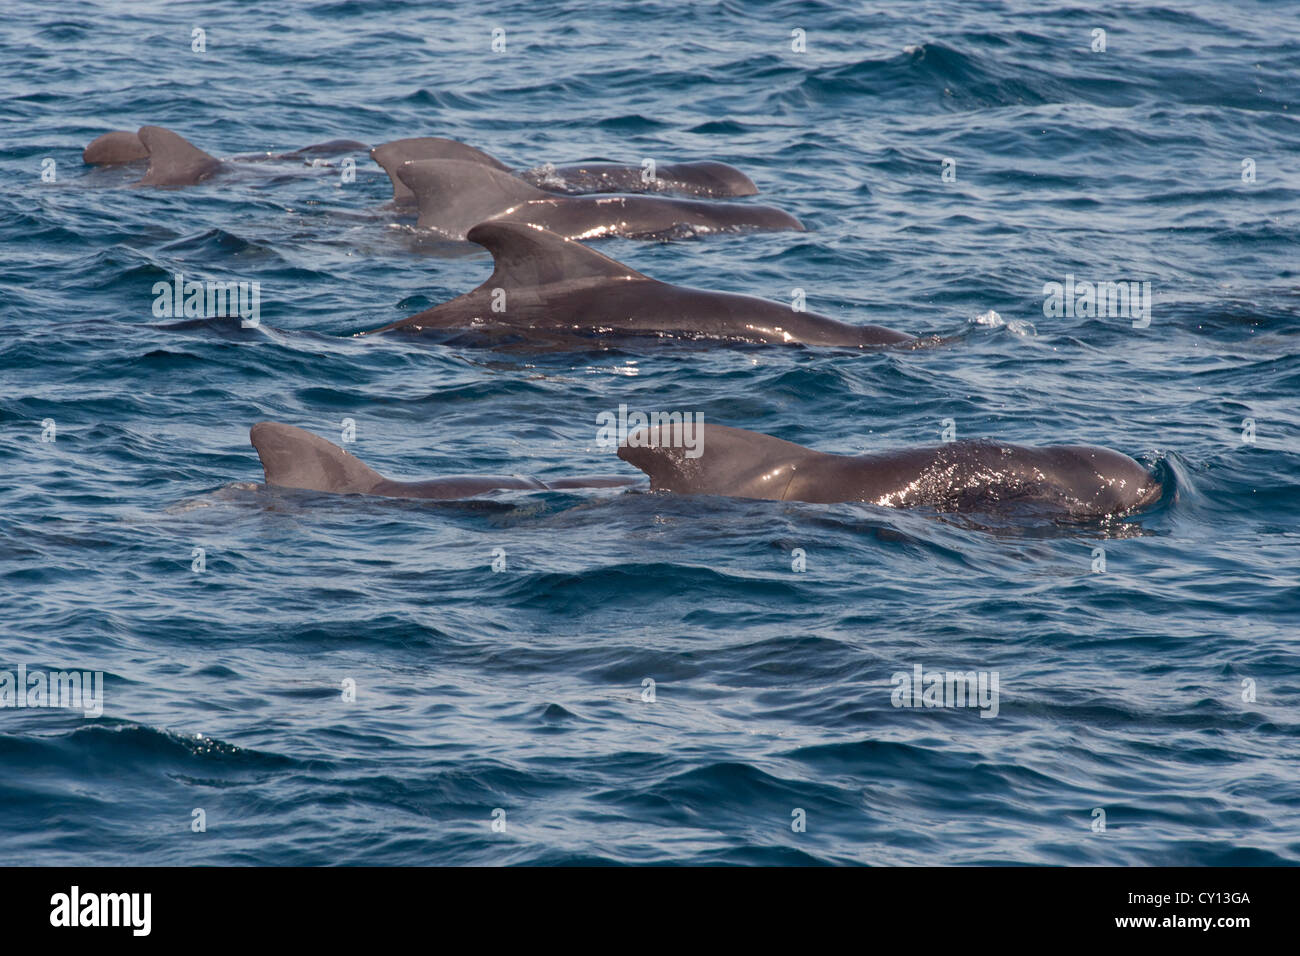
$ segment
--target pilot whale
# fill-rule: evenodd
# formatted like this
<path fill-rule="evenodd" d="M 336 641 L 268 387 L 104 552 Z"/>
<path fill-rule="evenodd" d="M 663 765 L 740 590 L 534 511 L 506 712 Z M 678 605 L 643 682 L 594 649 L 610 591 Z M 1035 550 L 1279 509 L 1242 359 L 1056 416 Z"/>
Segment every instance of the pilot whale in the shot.
<path fill-rule="evenodd" d="M 83 161 L 89 165 L 120 165 L 148 161 L 148 166 L 143 177 L 135 185 L 170 187 L 196 185 L 221 171 L 227 164 L 200 149 L 176 133 L 163 127 L 145 126 L 136 132 L 116 131 L 97 136 L 83 151 Z M 295 159 L 338 154 L 367 149 L 363 143 L 347 140 L 334 140 L 282 154 L 260 154 L 234 158 L 240 162 L 254 162 Z"/>
<path fill-rule="evenodd" d="M 1083 519 L 1124 515 L 1159 501 L 1163 489 L 1157 479 L 1133 458 L 1105 448 L 1082 445 L 1030 447 L 987 441 L 967 441 L 854 456 L 828 454 L 760 433 L 714 424 L 695 424 L 689 454 L 678 425 L 663 425 L 631 433 L 619 448 L 618 455 L 650 476 L 652 491 L 819 503 L 858 501 L 898 508 L 928 506 L 943 511 L 984 511 L 1011 503 L 1031 503 Z"/>
<path fill-rule="evenodd" d="M 699 197 L 729 197 L 754 195 L 758 189 L 746 175 L 725 163 L 705 161 L 655 165 L 651 177 L 643 167 L 606 163 L 589 163 L 560 166 L 549 164 L 515 172 L 496 158 L 478 149 L 456 141 L 437 137 L 417 137 L 398 140 L 375 147 L 369 154 L 388 174 L 392 182 L 395 204 L 415 204 L 415 196 L 395 173 L 405 162 L 423 160 L 457 160 L 477 163 L 517 177 L 542 190 L 566 194 L 667 192 Z"/>
<path fill-rule="evenodd" d="M 463 329 L 487 339 L 514 331 L 536 337 L 611 334 L 722 340 L 734 342 L 802 344 L 820 346 L 872 347 L 917 342 L 910 334 L 875 325 L 854 325 L 748 295 L 683 288 L 652 279 L 575 241 L 525 223 L 492 221 L 472 227 L 466 238 L 489 249 L 494 259 L 494 273 L 479 287 L 450 301 L 361 335 L 397 330 L 410 331 Z"/>
<path fill-rule="evenodd" d="M 422 160 L 405 162 L 395 170 L 398 179 L 414 194 L 419 211 L 418 226 L 438 233 L 447 238 L 461 240 L 474 225 L 488 220 L 532 223 L 569 238 L 587 239 L 611 236 L 634 238 L 667 238 L 721 231 L 756 230 L 805 230 L 801 223 L 787 212 L 768 206 L 649 196 L 569 196 L 545 192 L 504 171 L 480 163 L 457 160 Z"/>
<path fill-rule="evenodd" d="M 267 421 L 255 424 L 250 430 L 250 441 L 260 458 L 268 485 L 330 493 L 445 500 L 466 498 L 498 490 L 557 490 L 622 487 L 642 483 L 641 478 L 592 476 L 543 481 L 535 478 L 516 476 L 452 476 L 414 482 L 399 481 L 386 478 L 340 447 L 310 432 L 294 426 Z"/>

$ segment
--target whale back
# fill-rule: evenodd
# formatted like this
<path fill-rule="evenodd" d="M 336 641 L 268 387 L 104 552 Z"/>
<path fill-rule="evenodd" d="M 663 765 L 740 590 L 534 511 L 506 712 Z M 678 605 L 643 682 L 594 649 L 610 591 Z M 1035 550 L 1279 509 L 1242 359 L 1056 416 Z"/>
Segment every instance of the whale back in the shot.
<path fill-rule="evenodd" d="M 139 129 L 137 136 L 149 153 L 149 165 L 145 175 L 140 181 L 139 185 L 168 186 L 193 185 L 210 176 L 220 168 L 220 161 L 194 146 L 178 134 L 161 127 L 146 126 Z"/>
<path fill-rule="evenodd" d="M 394 201 L 400 203 L 415 203 L 416 197 L 396 173 L 405 162 L 428 160 L 451 160 L 475 163 L 507 173 L 509 168 L 490 155 L 473 147 L 453 140 L 436 137 L 418 137 L 396 140 L 376 147 L 370 151 L 370 155 L 388 174 L 393 185 Z"/>
<path fill-rule="evenodd" d="M 307 490 L 345 494 L 367 494 L 386 480 L 380 474 L 343 449 L 312 433 L 293 426 L 270 422 L 259 422 L 250 429 L 250 441 L 261 459 L 267 484 Z"/>
<path fill-rule="evenodd" d="M 683 436 L 676 426 L 660 425 L 634 432 L 618 450 L 619 457 L 645 472 L 650 477 L 652 490 L 689 494 L 706 494 L 777 500 L 784 499 L 787 488 L 799 469 L 814 466 L 822 459 L 831 457 L 799 445 L 760 433 L 718 425 L 695 425 L 694 442 L 701 453 L 693 458 L 688 444 L 693 435 L 688 428 Z"/>
<path fill-rule="evenodd" d="M 758 190 L 752 180 L 738 169 L 716 160 L 657 165 L 654 170 L 654 177 L 649 177 L 645 166 L 608 163 L 583 163 L 556 167 L 549 163 L 516 173 L 523 180 L 548 191 L 577 195 L 608 193 L 677 193 L 695 197 L 730 197 L 754 195 Z"/>
<path fill-rule="evenodd" d="M 473 226 L 523 203 L 548 198 L 548 194 L 507 173 L 482 164 L 455 160 L 421 160 L 407 162 L 397 168 L 397 177 L 414 193 L 419 211 L 418 226 L 435 230 L 453 238 L 462 239 Z"/>
<path fill-rule="evenodd" d="M 382 332 L 401 328 L 413 330 L 467 327 L 484 319 L 521 327 L 554 326 L 569 327 L 580 321 L 594 321 L 593 315 L 574 315 L 593 295 L 605 308 L 615 310 L 623 299 L 621 293 L 636 296 L 641 288 L 632 283 L 664 285 L 578 242 L 527 223 L 497 220 L 478 224 L 468 231 L 467 239 L 490 250 L 494 260 L 493 275 L 469 292 L 371 332 Z"/>
<path fill-rule="evenodd" d="M 335 139 L 302 147 L 274 157 L 280 159 L 287 159 L 305 157 L 325 157 L 341 155 L 370 149 L 367 145 L 358 141 L 346 139 Z"/>

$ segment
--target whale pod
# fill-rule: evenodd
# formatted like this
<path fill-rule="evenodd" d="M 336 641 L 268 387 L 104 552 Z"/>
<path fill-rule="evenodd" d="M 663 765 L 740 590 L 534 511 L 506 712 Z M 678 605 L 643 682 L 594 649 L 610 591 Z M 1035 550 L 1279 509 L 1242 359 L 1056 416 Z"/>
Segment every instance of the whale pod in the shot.
<path fill-rule="evenodd" d="M 722 162 L 705 161 L 637 166 L 606 163 L 588 163 L 560 166 L 547 164 L 515 172 L 491 155 L 458 141 L 437 137 L 419 137 L 398 140 L 375 147 L 369 154 L 388 174 L 392 183 L 395 203 L 414 203 L 416 198 L 396 173 L 405 162 L 424 160 L 455 160 L 473 162 L 513 175 L 533 186 L 546 191 L 571 194 L 612 193 L 676 193 L 699 197 L 729 197 L 754 195 L 758 189 L 744 173 Z"/>
<path fill-rule="evenodd" d="M 569 238 L 584 239 L 617 236 L 632 238 L 661 238 L 721 231 L 758 230 L 805 230 L 797 219 L 781 210 L 758 204 L 714 202 L 651 196 L 568 196 L 545 192 L 506 172 L 482 164 L 460 160 L 421 160 L 404 162 L 396 171 L 397 177 L 415 196 L 419 212 L 418 225 L 452 239 L 463 239 L 474 225 L 486 221 L 528 222 Z"/>

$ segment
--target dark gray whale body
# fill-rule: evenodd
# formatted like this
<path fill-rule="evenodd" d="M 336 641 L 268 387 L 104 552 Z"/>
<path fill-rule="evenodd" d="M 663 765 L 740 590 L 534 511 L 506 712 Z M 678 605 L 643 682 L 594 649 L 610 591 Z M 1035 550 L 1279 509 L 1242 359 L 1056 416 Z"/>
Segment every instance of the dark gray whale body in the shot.
<path fill-rule="evenodd" d="M 148 167 L 143 177 L 135 185 L 170 187 L 197 185 L 222 171 L 228 165 L 198 148 L 171 130 L 155 126 L 144 126 L 136 132 L 118 131 L 103 134 L 91 142 L 83 152 L 83 161 L 89 165 L 121 165 L 148 160 Z M 244 162 L 304 158 L 314 156 L 333 155 L 367 149 L 364 144 L 348 140 L 335 140 L 327 143 L 317 144 L 287 153 L 274 155 L 264 154 L 238 158 Z"/>
<path fill-rule="evenodd" d="M 671 448 L 672 427 L 654 428 L 632 434 L 617 454 L 649 475 L 653 491 L 823 503 L 859 501 L 890 507 L 930 507 L 946 511 L 977 511 L 1018 503 L 1042 505 L 1075 517 L 1098 518 L 1125 514 L 1157 502 L 1163 492 L 1159 481 L 1137 462 L 1122 453 L 1094 446 L 1027 447 L 983 441 L 968 441 L 857 456 L 841 456 L 819 452 L 767 435 L 714 424 L 698 425 L 692 441 L 702 453 L 689 458 L 679 435 Z"/>
<path fill-rule="evenodd" d="M 471 476 L 445 477 L 419 482 L 402 482 L 385 478 L 345 450 L 314 434 L 293 426 L 262 421 L 250 429 L 250 440 L 261 460 L 268 485 L 341 494 L 357 494 L 388 497 L 449 500 L 467 498 L 497 490 L 555 490 L 620 487 L 641 483 L 639 478 L 595 476 L 543 482 L 537 479 L 514 476 Z"/>
<path fill-rule="evenodd" d="M 642 167 L 604 163 L 590 163 L 555 167 L 550 164 L 514 173 L 502 162 L 478 149 L 456 141 L 437 137 L 420 137 L 393 141 L 371 149 L 370 156 L 388 173 L 393 186 L 395 203 L 415 204 L 415 196 L 395 173 L 405 162 L 435 159 L 474 162 L 517 177 L 535 187 L 551 192 L 571 194 L 668 192 L 700 197 L 726 197 L 754 195 L 758 189 L 747 176 L 727 164 L 709 161 L 656 165 L 653 178 L 645 179 Z"/>
<path fill-rule="evenodd" d="M 504 330 L 540 339 L 580 335 L 628 335 L 825 346 L 872 347 L 917 341 L 908 334 L 873 325 L 857 326 L 747 295 L 690 289 L 654 280 L 575 241 L 526 224 L 493 221 L 473 227 L 467 238 L 491 250 L 496 265 L 492 276 L 472 292 L 364 335 L 393 330 L 416 332 L 453 329 L 467 330 L 489 341 Z"/>
<path fill-rule="evenodd" d="M 781 210 L 763 205 L 665 198 L 658 196 L 568 196 L 545 192 L 508 173 L 481 163 L 459 160 L 423 160 L 404 163 L 396 169 L 397 178 L 413 192 L 419 211 L 418 226 L 460 241 L 475 224 L 487 221 L 527 222 L 569 238 L 586 239 L 614 236 L 633 238 L 667 238 L 721 231 L 805 229 L 797 219 Z"/>

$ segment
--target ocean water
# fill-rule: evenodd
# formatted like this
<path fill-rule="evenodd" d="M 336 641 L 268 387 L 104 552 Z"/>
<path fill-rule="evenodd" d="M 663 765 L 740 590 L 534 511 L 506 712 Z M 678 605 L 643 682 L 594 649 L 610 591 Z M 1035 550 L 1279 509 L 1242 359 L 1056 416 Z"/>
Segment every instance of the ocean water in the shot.
<path fill-rule="evenodd" d="M 0 843 L 11 862 L 81 864 L 1293 864 L 1300 860 L 1300 422 L 1300 256 L 1300 23 L 1293 4 L 971 2 L 585 3 L 547 1 L 441 6 L 396 2 L 0 4 L 0 322 L 0 670 L 103 672 L 103 712 L 0 708 Z M 525 167 L 546 162 L 721 159 L 751 174 L 764 202 L 792 211 L 810 231 L 598 244 L 604 253 L 665 281 L 789 301 L 799 288 L 815 312 L 953 340 L 939 348 L 871 352 L 648 341 L 570 351 L 486 350 L 401 337 L 349 338 L 474 288 L 492 271 L 476 246 L 432 243 L 387 209 L 388 179 L 362 152 L 347 184 L 339 160 L 248 164 L 240 174 L 185 190 L 130 189 L 123 170 L 87 170 L 79 151 L 100 132 L 163 124 L 222 158 L 323 142 L 446 135 Z M 1166 486 L 1159 506 L 1122 522 L 1067 523 L 1024 514 L 969 515 L 649 494 L 648 490 L 503 494 L 441 504 L 266 491 L 247 428 L 269 418 L 338 439 L 344 418 L 356 422 L 355 453 L 387 476 L 637 474 L 596 442 L 598 414 L 619 408 L 682 410 L 840 454 L 936 443 L 944 430 L 1026 444 L 1100 443 L 1149 463 Z M 175 275 L 261 283 L 261 322 L 156 319 L 152 286 Z M 1044 314 L 1044 283 L 1077 280 L 1151 282 L 1150 320 Z M 916 669 L 998 677 L 987 707 L 897 707 L 895 675 Z"/>

